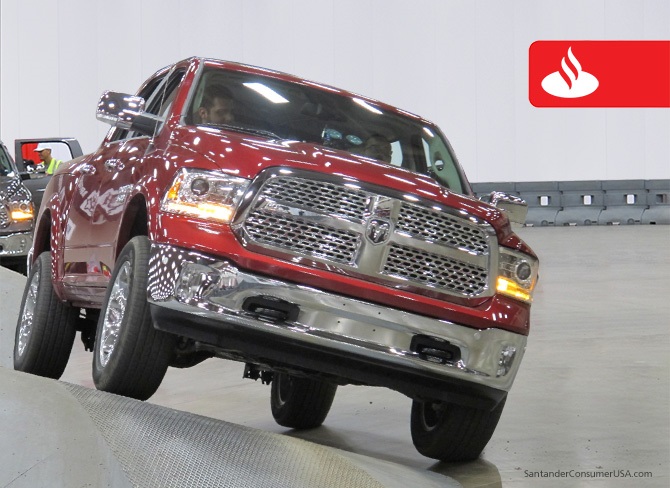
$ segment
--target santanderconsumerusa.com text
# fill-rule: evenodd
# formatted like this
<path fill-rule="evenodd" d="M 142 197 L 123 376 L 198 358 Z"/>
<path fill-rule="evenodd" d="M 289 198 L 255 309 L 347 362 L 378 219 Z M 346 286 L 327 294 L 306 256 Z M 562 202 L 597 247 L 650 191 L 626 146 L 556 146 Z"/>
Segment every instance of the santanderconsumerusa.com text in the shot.
<path fill-rule="evenodd" d="M 530 478 L 652 478 L 654 473 L 647 471 L 634 471 L 626 469 L 617 469 L 613 470 L 596 470 L 592 471 L 572 470 L 565 471 L 561 470 L 544 471 L 544 470 L 535 471 L 529 470 L 524 470 L 524 476 Z"/>

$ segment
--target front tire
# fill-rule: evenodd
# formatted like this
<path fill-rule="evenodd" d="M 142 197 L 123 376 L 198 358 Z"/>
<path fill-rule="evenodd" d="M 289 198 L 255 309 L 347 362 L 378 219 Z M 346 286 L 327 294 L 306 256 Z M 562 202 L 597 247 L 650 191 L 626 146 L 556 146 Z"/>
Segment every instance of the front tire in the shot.
<path fill-rule="evenodd" d="M 324 421 L 332 405 L 337 388 L 336 384 L 295 376 L 285 373 L 275 373 L 271 385 L 271 408 L 273 417 L 278 424 L 286 427 L 298 429 L 308 429 L 320 426 Z"/>
<path fill-rule="evenodd" d="M 157 330 L 153 326 L 147 299 L 148 263 L 150 251 L 150 242 L 145 236 L 132 238 L 118 256 L 105 297 L 97 326 L 93 359 L 93 379 L 97 389 L 142 400 L 149 399 L 161 384 L 173 355 L 177 337 Z"/>
<path fill-rule="evenodd" d="M 71 353 L 76 332 L 77 309 L 60 300 L 53 290 L 50 252 L 44 252 L 36 260 L 27 278 L 15 334 L 14 357 L 14 369 L 41 376 L 57 379 L 63 374 Z"/>
<path fill-rule="evenodd" d="M 417 450 L 426 457 L 448 462 L 467 461 L 477 459 L 492 436 L 503 410 L 506 398 L 503 398 L 493 410 L 489 411 L 446 402 L 428 401 L 413 401 L 411 416 L 411 433 L 413 442 Z"/>

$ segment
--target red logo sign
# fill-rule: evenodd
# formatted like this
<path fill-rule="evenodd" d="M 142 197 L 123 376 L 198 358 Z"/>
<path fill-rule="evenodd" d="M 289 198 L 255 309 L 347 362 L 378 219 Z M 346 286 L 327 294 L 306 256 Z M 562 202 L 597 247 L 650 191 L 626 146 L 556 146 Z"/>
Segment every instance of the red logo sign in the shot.
<path fill-rule="evenodd" d="M 537 107 L 670 107 L 670 41 L 536 41 L 529 48 L 529 99 L 531 104 Z"/>

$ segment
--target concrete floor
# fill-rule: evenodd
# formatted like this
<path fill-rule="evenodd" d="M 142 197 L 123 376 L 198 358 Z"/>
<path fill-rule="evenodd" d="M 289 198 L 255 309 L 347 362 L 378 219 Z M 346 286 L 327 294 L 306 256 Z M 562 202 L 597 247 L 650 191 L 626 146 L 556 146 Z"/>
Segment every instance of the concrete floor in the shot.
<path fill-rule="evenodd" d="M 478 462 L 459 464 L 436 463 L 418 454 L 412 445 L 409 429 L 410 400 L 399 394 L 379 388 L 340 387 L 331 411 L 322 428 L 295 433 L 275 424 L 269 409 L 269 387 L 242 378 L 242 364 L 213 359 L 187 370 L 171 370 L 150 403 L 272 433 L 300 439 L 382 465 L 381 471 L 392 466 L 408 469 L 397 479 L 401 486 L 450 486 L 477 487 L 665 487 L 670 486 L 670 226 L 594 226 L 590 227 L 522 228 L 517 232 L 536 250 L 541 260 L 541 278 L 535 295 L 531 332 L 525 358 L 495 434 Z M 0 367 L 11 368 L 11 350 L 23 279 L 15 273 L 0 272 Z M 0 371 L 0 426 L 19 423 L 20 402 L 26 401 L 15 385 L 30 382 L 26 375 Z M 62 381 L 91 388 L 90 357 L 78 340 Z M 0 486 L 40 486 L 19 483 L 22 478 L 2 473 L 13 460 L 0 452 Z M 15 424 L 12 439 L 4 439 L 20 454 L 24 437 Z M 106 478 L 114 487 L 115 473 L 108 463 Z M 88 469 L 100 471 L 102 464 L 87 463 Z M 45 479 L 43 486 L 54 485 Z"/>

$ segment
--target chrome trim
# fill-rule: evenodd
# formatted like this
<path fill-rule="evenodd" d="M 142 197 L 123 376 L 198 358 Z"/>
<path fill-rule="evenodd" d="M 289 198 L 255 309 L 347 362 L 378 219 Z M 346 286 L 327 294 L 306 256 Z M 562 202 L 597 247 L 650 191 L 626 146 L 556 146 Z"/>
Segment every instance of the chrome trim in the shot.
<path fill-rule="evenodd" d="M 21 317 L 18 325 L 19 329 L 17 336 L 17 356 L 21 357 L 25 350 L 32 334 L 35 310 L 37 307 L 37 298 L 39 291 L 39 287 L 41 274 L 41 270 L 38 269 L 31 278 L 30 284 L 26 289 L 26 294 L 23 309 L 21 312 Z"/>
<path fill-rule="evenodd" d="M 102 367 L 106 367 L 118 343 L 122 333 L 123 321 L 126 315 L 131 283 L 131 263 L 125 260 L 117 273 L 108 300 L 107 300 L 105 313 L 101 325 L 101 334 L 97 349 L 98 358 Z"/>
<path fill-rule="evenodd" d="M 125 130 L 131 129 L 133 120 L 136 116 L 144 111 L 145 104 L 145 100 L 138 96 L 106 90 L 101 96 L 97 106 L 96 114 L 96 118 L 101 121 Z"/>
<path fill-rule="evenodd" d="M 528 205 L 526 201 L 515 195 L 503 192 L 493 191 L 489 195 L 485 195 L 479 199 L 504 211 L 507 215 L 510 221 L 521 224 L 525 224 L 528 211 Z"/>
<path fill-rule="evenodd" d="M 263 172 L 252 182 L 231 226 L 241 243 L 250 250 L 282 259 L 441 299 L 488 297 L 494 295 L 498 264 L 498 247 L 495 229 L 488 223 L 464 212 L 412 195 L 412 202 L 401 192 L 344 177 L 287 168 L 272 168 Z M 431 257 L 432 266 L 425 266 L 420 279 L 416 279 L 412 268 L 387 269 L 390 251 L 399 247 L 412 249 Z M 387 224 L 383 241 L 375 242 L 370 238 L 371 226 L 382 227 Z M 312 196 L 323 189 L 317 202 Z M 457 264 L 456 272 L 448 271 Z M 311 242 L 304 245 L 306 235 Z"/>
<path fill-rule="evenodd" d="M 7 235 L 0 236 L 0 256 L 26 256 L 31 248 L 33 237 L 31 232 L 17 232 Z"/>
<path fill-rule="evenodd" d="M 3 204 L 0 203 L 0 229 L 3 229 L 9 226 L 12 222 L 12 220 L 10 216 L 10 211 L 7 205 Z"/>
<path fill-rule="evenodd" d="M 205 318 L 264 333 L 271 337 L 282 337 L 303 343 L 387 362 L 389 366 L 396 365 L 471 382 L 507 391 L 511 388 L 525 349 L 526 336 L 495 328 L 480 330 L 443 320 L 428 317 L 326 292 L 313 288 L 256 275 L 240 270 L 227 261 L 218 260 L 203 254 L 161 244 L 152 244 L 149 266 L 148 301 L 154 305 L 192 315 L 196 321 Z M 299 306 L 300 312 L 297 319 L 291 322 L 276 322 L 265 320 L 243 310 L 244 299 L 255 296 L 272 296 Z M 412 338 L 419 333 L 447 341 L 461 350 L 461 359 L 455 363 L 437 364 L 422 358 L 410 349 Z M 498 376 L 499 360 L 505 349 L 514 348 L 517 352 L 505 374 Z"/>

